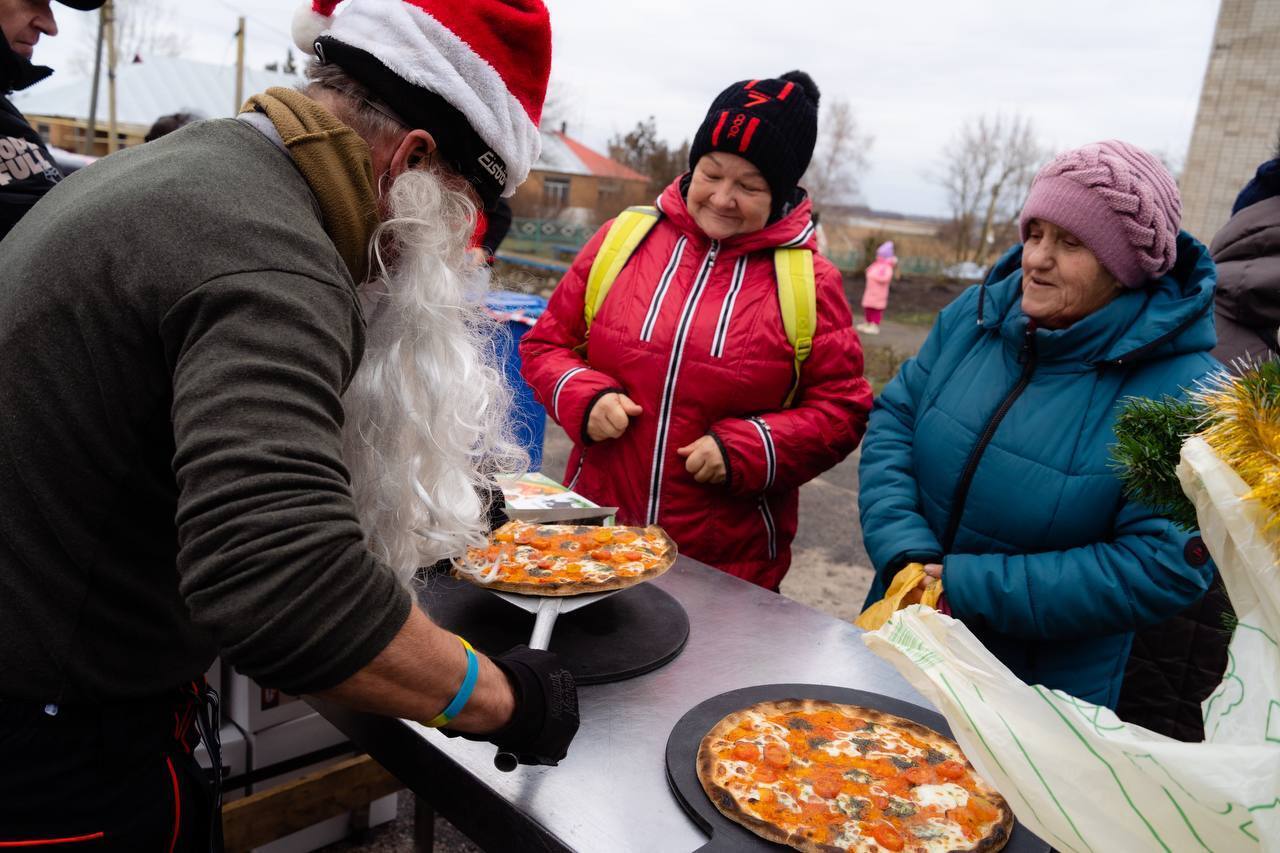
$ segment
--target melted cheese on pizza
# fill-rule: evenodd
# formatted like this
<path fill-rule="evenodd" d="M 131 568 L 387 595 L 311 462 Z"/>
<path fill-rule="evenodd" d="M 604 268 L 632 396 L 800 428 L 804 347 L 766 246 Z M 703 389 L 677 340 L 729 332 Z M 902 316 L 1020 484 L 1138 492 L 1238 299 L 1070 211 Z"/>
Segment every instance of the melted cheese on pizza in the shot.
<path fill-rule="evenodd" d="M 730 716 L 732 728 L 710 741 L 712 782 L 729 792 L 744 812 L 791 834 L 792 839 L 863 853 L 875 851 L 945 851 L 973 849 L 1001 820 L 1000 808 L 981 794 L 987 790 L 954 744 L 942 738 L 928 744 L 912 731 L 855 716 L 860 709 L 849 706 L 831 706 L 843 709 L 768 714 L 752 709 Z"/>
<path fill-rule="evenodd" d="M 503 582 L 532 585 L 579 584 L 586 586 L 604 584 L 620 578 L 638 577 L 661 563 L 669 548 L 664 537 L 643 529 L 604 527 L 581 527 L 510 522 L 494 532 L 488 547 L 470 549 L 458 569 L 481 583 Z"/>

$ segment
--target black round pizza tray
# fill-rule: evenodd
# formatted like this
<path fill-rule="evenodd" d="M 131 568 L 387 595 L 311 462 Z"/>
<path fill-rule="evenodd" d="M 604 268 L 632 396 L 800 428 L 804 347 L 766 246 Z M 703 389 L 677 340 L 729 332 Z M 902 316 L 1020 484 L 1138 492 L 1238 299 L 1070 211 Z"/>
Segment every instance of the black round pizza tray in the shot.
<path fill-rule="evenodd" d="M 760 701 L 806 698 L 853 704 L 876 709 L 918 722 L 951 737 L 951 731 L 943 716 L 925 708 L 880 694 L 836 686 L 805 684 L 770 684 L 743 688 L 717 695 L 695 706 L 678 721 L 670 734 L 666 748 L 666 770 L 668 782 L 681 805 L 701 830 L 711 838 L 699 851 L 777 851 L 789 848 L 764 839 L 722 815 L 709 800 L 697 777 L 696 758 L 702 740 L 714 725 L 730 713 Z M 1004 850 L 1008 853 L 1047 853 L 1049 846 L 1016 821 L 1010 840 Z"/>
<path fill-rule="evenodd" d="M 580 684 L 599 684 L 624 680 L 655 670 L 676 657 L 683 650 L 689 635 L 689 619 L 684 609 L 674 597 L 646 582 L 557 617 L 548 648 L 558 654 Z M 444 575 L 434 575 L 419 599 L 435 623 L 466 638 L 474 647 L 488 654 L 501 653 L 515 645 L 529 643 L 536 616 L 469 582 Z"/>

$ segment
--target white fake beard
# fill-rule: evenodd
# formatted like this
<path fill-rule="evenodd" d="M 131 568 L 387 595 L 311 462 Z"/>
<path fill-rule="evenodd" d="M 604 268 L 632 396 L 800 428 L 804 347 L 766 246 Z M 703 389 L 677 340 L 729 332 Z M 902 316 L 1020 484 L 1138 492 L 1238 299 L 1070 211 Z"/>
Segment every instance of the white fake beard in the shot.
<path fill-rule="evenodd" d="M 375 248 L 376 278 L 360 288 L 368 325 L 365 355 L 344 397 L 344 459 L 350 471 L 354 499 L 369 551 L 389 565 L 403 584 L 409 586 L 417 569 L 485 544 L 487 517 L 479 492 L 494 489 L 494 476 L 519 474 L 527 468 L 528 456 L 513 440 L 509 416 L 512 396 L 495 353 L 495 336 L 507 333 L 483 311 L 487 276 L 481 275 L 465 252 L 477 218 L 471 200 L 429 171 L 408 171 L 395 180 L 385 201 L 390 214 L 373 239 L 373 246 L 386 246 L 392 258 L 389 268 Z"/>

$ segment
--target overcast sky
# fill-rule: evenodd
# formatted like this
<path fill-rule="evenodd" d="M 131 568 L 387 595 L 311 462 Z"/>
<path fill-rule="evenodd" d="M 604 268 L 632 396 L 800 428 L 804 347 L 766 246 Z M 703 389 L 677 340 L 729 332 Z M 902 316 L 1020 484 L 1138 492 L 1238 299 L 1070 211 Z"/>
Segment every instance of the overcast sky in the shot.
<path fill-rule="evenodd" d="M 735 80 L 775 75 L 798 66 L 813 75 L 827 99 L 848 99 L 863 129 L 874 137 L 862 183 L 862 200 L 879 209 L 931 214 L 946 213 L 946 196 L 929 175 L 939 171 L 942 150 L 966 119 L 983 114 L 1020 113 L 1032 119 L 1045 143 L 1057 150 L 1109 137 L 1123 138 L 1181 161 L 1188 145 L 1214 29 L 1219 0 L 895 0 L 768 0 L 648 0 L 641 4 L 604 0 L 548 0 L 554 33 L 553 78 L 569 98 L 570 134 L 602 150 L 610 137 L 652 113 L 662 136 L 675 143 L 692 137 L 713 96 Z M 248 15 L 247 61 L 258 66 L 284 57 L 295 0 L 152 0 L 164 8 L 159 24 L 186 36 L 187 58 L 233 64 L 236 15 Z M 38 46 L 36 60 L 72 74 L 72 59 L 87 49 L 97 16 L 54 6 L 63 32 Z"/>

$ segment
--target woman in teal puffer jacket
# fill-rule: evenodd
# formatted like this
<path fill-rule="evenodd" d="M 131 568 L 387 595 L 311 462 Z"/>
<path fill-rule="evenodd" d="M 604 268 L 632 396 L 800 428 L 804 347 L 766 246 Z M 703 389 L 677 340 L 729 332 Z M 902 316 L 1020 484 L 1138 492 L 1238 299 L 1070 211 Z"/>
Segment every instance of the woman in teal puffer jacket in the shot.
<path fill-rule="evenodd" d="M 1213 321 L 1214 265 L 1205 247 L 1180 229 L 1180 201 L 1174 180 L 1154 157 L 1124 142 L 1108 141 L 1065 152 L 1038 173 L 1020 218 L 1023 243 L 1000 259 L 982 286 L 969 289 L 941 313 L 922 349 L 887 387 L 872 413 L 860 464 L 860 509 L 866 547 L 877 572 L 867 603 L 880 599 L 896 571 L 913 560 L 943 580 L 944 604 L 1023 680 L 1059 689 L 1096 704 L 1115 707 L 1135 628 L 1162 621 L 1204 595 L 1214 571 L 1202 542 L 1146 507 L 1127 500 L 1110 460 L 1114 421 L 1124 398 L 1178 396 L 1220 365 L 1208 354 L 1216 342 Z"/>

